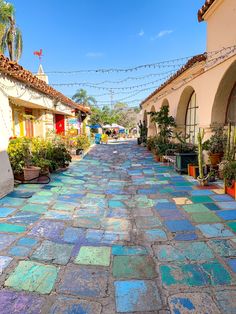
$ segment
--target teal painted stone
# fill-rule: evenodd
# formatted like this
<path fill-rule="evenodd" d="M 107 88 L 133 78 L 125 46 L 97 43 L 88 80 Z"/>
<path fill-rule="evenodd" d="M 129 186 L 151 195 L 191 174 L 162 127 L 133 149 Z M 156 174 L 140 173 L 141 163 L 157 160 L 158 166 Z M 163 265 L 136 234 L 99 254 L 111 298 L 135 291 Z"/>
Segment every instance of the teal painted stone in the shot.
<path fill-rule="evenodd" d="M 112 254 L 115 255 L 147 255 L 148 253 L 146 249 L 147 248 L 135 246 L 127 246 L 119 245 L 115 245 L 113 246 L 112 247 Z"/>
<path fill-rule="evenodd" d="M 220 239 L 218 240 L 211 240 L 208 242 L 214 251 L 219 255 L 223 257 L 231 257 L 236 256 L 236 247 L 234 246 L 233 246 L 232 242 L 229 241 L 231 240 Z"/>
<path fill-rule="evenodd" d="M 68 204 L 65 202 L 59 202 L 59 201 L 55 203 L 52 207 L 53 210 L 60 211 L 73 211 L 75 208 L 75 206 L 70 204 Z"/>
<path fill-rule="evenodd" d="M 210 248 L 203 242 L 193 242 L 191 243 L 177 243 L 174 245 L 162 245 L 154 246 L 154 251 L 158 259 L 158 260 L 163 261 L 196 261 L 213 259 L 215 257 L 214 256 Z"/>
<path fill-rule="evenodd" d="M 167 240 L 167 236 L 165 232 L 161 229 L 153 229 L 151 230 L 146 230 L 143 232 L 144 236 L 144 238 L 148 241 L 152 242 L 159 241 L 163 241 Z"/>
<path fill-rule="evenodd" d="M 191 213 L 191 219 L 193 222 L 200 223 L 216 223 L 221 221 L 221 219 L 213 212 L 204 212 L 202 213 Z"/>
<path fill-rule="evenodd" d="M 37 292 L 43 294 L 47 294 L 51 292 L 57 277 L 58 270 L 55 266 L 44 265 L 37 263 L 29 261 L 20 261 L 18 265 L 5 282 L 5 286 L 13 288 L 17 290 L 23 290 L 33 292 Z"/>
<path fill-rule="evenodd" d="M 221 237 L 231 237 L 235 235 L 231 232 L 231 231 L 227 229 L 225 225 L 220 223 L 215 223 L 217 224 L 202 224 L 196 225 L 196 229 L 197 228 L 201 231 L 204 236 L 208 238 Z"/>
<path fill-rule="evenodd" d="M 190 200 L 194 203 L 208 203 L 212 202 L 212 200 L 209 196 L 201 195 L 197 196 L 199 195 L 194 196 L 190 197 Z"/>
<path fill-rule="evenodd" d="M 35 195 L 33 196 L 29 199 L 28 203 L 32 203 L 45 204 L 49 204 L 53 201 L 53 197 L 43 196 L 39 195 Z"/>
<path fill-rule="evenodd" d="M 176 265 L 161 265 L 160 270 L 163 284 L 167 286 L 172 286 L 172 285 L 180 287 L 182 286 L 186 287 L 191 286 L 206 286 L 210 285 L 214 286 L 221 285 L 230 285 L 232 280 L 230 275 L 226 269 L 217 261 L 213 261 L 200 264 L 193 264 L 179 263 Z"/>
<path fill-rule="evenodd" d="M 2 207 L 0 207 L 0 218 L 4 218 L 8 216 L 13 213 L 16 209 L 12 208 Z"/>
<path fill-rule="evenodd" d="M 38 214 L 45 212 L 46 212 L 48 207 L 45 205 L 29 204 L 27 204 L 20 209 L 23 211 L 31 212 L 40 213 Z"/>
<path fill-rule="evenodd" d="M 75 257 L 74 263 L 78 264 L 87 265 L 110 266 L 110 262 L 111 248 L 107 247 L 101 247 L 85 246 L 81 246 L 79 253 L 76 258 Z"/>
<path fill-rule="evenodd" d="M 68 262 L 72 253 L 73 245 L 65 244 L 60 244 L 46 240 L 42 242 L 42 243 L 36 250 L 32 255 L 31 258 L 36 260 L 50 262 L 63 265 L 66 265 Z"/>
<path fill-rule="evenodd" d="M 194 313 L 198 314 L 202 313 L 213 314 L 219 314 L 221 313 L 211 297 L 206 293 L 179 293 L 168 298 L 168 302 L 170 307 L 171 313 L 176 314 L 186 313 L 187 314 L 194 314 Z"/>
<path fill-rule="evenodd" d="M 0 223 L 0 232 L 15 233 L 21 233 L 25 231 L 26 231 L 26 227 L 19 225 L 14 224 Z"/>
<path fill-rule="evenodd" d="M 25 199 L 17 198 L 7 197 L 7 196 L 1 199 L 0 200 L 0 205 L 13 207 L 17 207 L 21 206 L 25 203 Z"/>

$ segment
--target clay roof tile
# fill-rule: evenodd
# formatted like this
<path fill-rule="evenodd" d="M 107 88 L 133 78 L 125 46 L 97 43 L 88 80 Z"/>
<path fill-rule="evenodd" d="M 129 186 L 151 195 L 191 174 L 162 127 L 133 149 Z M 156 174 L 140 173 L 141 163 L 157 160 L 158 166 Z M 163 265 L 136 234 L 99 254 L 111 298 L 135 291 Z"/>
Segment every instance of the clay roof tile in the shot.
<path fill-rule="evenodd" d="M 204 4 L 198 11 L 198 21 L 200 22 L 204 20 L 203 16 L 215 1 L 216 0 L 206 0 Z"/>

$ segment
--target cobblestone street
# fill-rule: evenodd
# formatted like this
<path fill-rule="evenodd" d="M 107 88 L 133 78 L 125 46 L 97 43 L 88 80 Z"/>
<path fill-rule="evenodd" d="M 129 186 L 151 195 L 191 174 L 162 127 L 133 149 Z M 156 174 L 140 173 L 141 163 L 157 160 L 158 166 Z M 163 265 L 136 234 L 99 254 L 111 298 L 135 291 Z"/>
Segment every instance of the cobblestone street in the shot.
<path fill-rule="evenodd" d="M 135 141 L 126 141 L 94 146 L 84 160 L 73 162 L 67 171 L 54 175 L 48 185 L 34 184 L 22 185 L 9 195 L 0 200 L 0 313 L 34 314 L 38 313 L 63 314 L 74 314 L 153 313 L 168 314 L 195 313 L 199 314 L 236 313 L 236 202 L 229 196 L 225 195 L 219 186 L 200 188 L 197 181 L 187 176 L 182 176 L 173 171 L 168 165 L 155 162 L 152 155 L 144 148 L 137 146 Z"/>

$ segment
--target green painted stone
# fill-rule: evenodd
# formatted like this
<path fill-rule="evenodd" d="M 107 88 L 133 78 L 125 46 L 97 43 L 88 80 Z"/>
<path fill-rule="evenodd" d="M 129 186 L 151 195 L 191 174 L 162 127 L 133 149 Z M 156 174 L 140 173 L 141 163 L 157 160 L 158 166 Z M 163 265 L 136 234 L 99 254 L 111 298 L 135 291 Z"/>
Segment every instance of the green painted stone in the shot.
<path fill-rule="evenodd" d="M 191 204 L 187 205 L 184 205 L 183 208 L 186 212 L 191 213 L 201 213 L 210 212 L 210 211 L 205 205 L 201 204 Z"/>
<path fill-rule="evenodd" d="M 64 202 L 56 202 L 52 207 L 52 209 L 59 211 L 73 211 L 75 208 L 75 206 Z"/>
<path fill-rule="evenodd" d="M 227 224 L 236 234 L 236 221 L 232 221 L 232 222 L 227 223 Z"/>
<path fill-rule="evenodd" d="M 194 203 L 208 203 L 212 202 L 212 200 L 209 196 L 201 195 L 203 196 L 198 195 L 190 197 L 190 200 Z"/>
<path fill-rule="evenodd" d="M 61 244 L 45 240 L 42 243 L 36 250 L 32 255 L 32 259 L 37 259 L 35 260 L 50 262 L 63 265 L 66 265 L 68 262 L 72 253 L 73 245 L 65 244 Z"/>
<path fill-rule="evenodd" d="M 111 248 L 107 247 L 100 247 L 86 246 L 82 246 L 80 249 L 79 253 L 76 258 L 74 262 L 77 264 L 94 265 L 105 266 L 109 266 L 110 262 Z"/>
<path fill-rule="evenodd" d="M 154 250 L 158 260 L 163 261 L 187 261 L 189 260 L 194 261 L 207 260 L 215 258 L 210 248 L 203 242 L 193 242 L 191 243 L 177 243 L 174 245 L 160 245 L 154 246 Z"/>
<path fill-rule="evenodd" d="M 117 278 L 133 278 L 137 279 L 146 278 L 154 278 L 156 275 L 155 269 L 155 265 L 152 258 L 148 256 L 116 256 L 114 257 L 113 266 L 113 276 Z"/>
<path fill-rule="evenodd" d="M 204 212 L 202 213 L 192 213 L 191 215 L 192 221 L 196 222 L 197 223 L 206 223 L 213 222 L 211 223 L 219 222 L 222 220 L 216 215 L 214 214 L 216 213 L 210 212 Z"/>
<path fill-rule="evenodd" d="M 48 265 L 44 265 L 37 263 L 29 261 L 20 261 L 18 265 L 15 269 L 14 272 L 10 274 L 9 278 L 5 281 L 5 286 L 11 287 L 17 290 L 23 290 L 33 292 L 37 292 L 43 294 L 47 294 L 51 292 L 57 277 L 58 272 L 55 266 Z"/>
<path fill-rule="evenodd" d="M 48 206 L 44 205 L 30 204 L 28 204 L 24 206 L 20 209 L 23 211 L 32 212 L 38 213 L 42 213 L 47 211 Z"/>
<path fill-rule="evenodd" d="M 19 225 L 10 224 L 4 223 L 0 223 L 0 232 L 18 233 L 22 233 L 22 232 L 26 231 L 26 227 Z"/>

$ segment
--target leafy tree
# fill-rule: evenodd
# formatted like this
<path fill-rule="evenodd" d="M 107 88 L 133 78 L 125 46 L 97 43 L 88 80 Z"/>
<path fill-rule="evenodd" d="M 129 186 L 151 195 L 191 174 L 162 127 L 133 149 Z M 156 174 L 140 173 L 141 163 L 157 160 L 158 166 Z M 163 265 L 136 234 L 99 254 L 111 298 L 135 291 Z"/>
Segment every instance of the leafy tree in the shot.
<path fill-rule="evenodd" d="M 86 90 L 82 89 L 78 90 L 77 91 L 72 97 L 72 98 L 76 103 L 81 104 L 85 106 L 91 106 L 96 104 L 96 99 L 93 97 L 88 95 Z"/>
<path fill-rule="evenodd" d="M 163 105 L 158 112 L 149 112 L 149 113 L 151 116 L 151 121 L 155 123 L 157 123 L 159 130 L 159 134 L 160 138 L 163 143 L 168 143 L 172 135 L 173 131 L 173 127 L 175 127 L 176 126 L 174 118 L 171 116 L 169 116 L 169 106 L 167 105 Z"/>
<path fill-rule="evenodd" d="M 3 1 L 5 0 L 0 0 L 0 49 L 1 53 L 4 53 L 7 49 L 9 56 L 10 60 L 18 62 L 22 54 L 23 46 L 23 42 L 22 35 L 20 30 L 17 26 L 16 28 L 15 11 L 14 6 L 10 3 Z"/>

